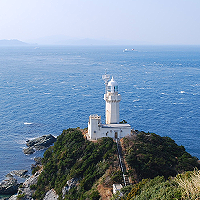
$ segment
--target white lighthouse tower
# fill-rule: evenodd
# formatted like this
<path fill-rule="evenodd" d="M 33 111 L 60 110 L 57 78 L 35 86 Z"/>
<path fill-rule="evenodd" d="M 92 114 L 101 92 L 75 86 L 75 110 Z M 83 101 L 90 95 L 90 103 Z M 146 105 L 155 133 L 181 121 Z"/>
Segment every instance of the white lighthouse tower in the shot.
<path fill-rule="evenodd" d="M 88 129 L 87 138 L 90 140 L 97 140 L 98 138 L 105 137 L 110 137 L 114 139 L 116 139 L 124 137 L 130 134 L 131 134 L 131 127 L 129 124 L 125 124 L 119 123 L 120 118 L 119 115 L 119 103 L 121 100 L 121 96 L 118 92 L 118 85 L 116 81 L 115 81 L 113 77 L 112 78 L 108 83 L 108 81 L 110 78 L 110 76 L 106 74 L 102 76 L 102 77 L 105 82 L 105 90 L 104 99 L 106 102 L 105 114 L 106 116 L 106 124 L 102 124 L 101 121 L 101 116 L 96 115 L 91 115 L 89 116 Z"/>
<path fill-rule="evenodd" d="M 111 81 L 109 81 L 107 88 L 106 94 L 104 94 L 104 99 L 106 102 L 106 124 L 118 124 L 119 122 L 119 103 L 121 99 L 121 95 L 119 94 L 118 93 L 118 85 L 116 81 L 115 81 L 113 77 L 112 77 Z"/>

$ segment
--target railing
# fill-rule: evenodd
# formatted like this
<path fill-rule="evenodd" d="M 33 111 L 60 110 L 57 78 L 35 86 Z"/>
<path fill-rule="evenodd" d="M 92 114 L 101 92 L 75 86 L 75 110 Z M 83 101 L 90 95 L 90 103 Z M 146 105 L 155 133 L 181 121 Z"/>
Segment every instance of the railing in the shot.
<path fill-rule="evenodd" d="M 129 185 L 129 180 L 127 175 L 125 175 L 126 171 L 126 168 L 124 163 L 122 154 L 121 149 L 121 147 L 119 139 L 116 139 L 117 148 L 118 152 L 119 162 L 120 167 L 123 174 L 123 178 L 124 184 L 125 186 Z"/>

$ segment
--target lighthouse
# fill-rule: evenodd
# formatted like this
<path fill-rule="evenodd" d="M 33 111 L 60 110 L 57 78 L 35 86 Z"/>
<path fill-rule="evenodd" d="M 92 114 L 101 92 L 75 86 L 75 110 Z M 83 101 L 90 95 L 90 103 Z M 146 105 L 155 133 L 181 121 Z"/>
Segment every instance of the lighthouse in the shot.
<path fill-rule="evenodd" d="M 119 122 L 119 103 L 121 100 L 121 96 L 122 95 L 118 94 L 118 85 L 116 81 L 115 81 L 113 77 L 112 77 L 111 81 L 108 82 L 107 88 L 106 90 L 106 94 L 104 94 L 104 99 L 106 102 L 106 124 L 118 124 Z"/>
<path fill-rule="evenodd" d="M 118 85 L 116 81 L 115 81 L 113 77 L 112 77 L 111 81 L 109 75 L 106 74 L 102 76 L 102 77 L 105 82 L 105 92 L 104 96 L 105 104 L 105 111 L 106 123 L 104 124 L 101 123 L 101 116 L 97 115 L 97 114 L 89 116 L 88 129 L 87 138 L 90 140 L 96 140 L 99 138 L 106 137 L 110 137 L 114 139 L 119 139 L 126 136 L 131 134 L 131 127 L 130 125 L 126 123 L 126 124 L 119 123 L 120 119 L 119 108 L 119 104 L 121 100 L 121 96 L 118 92 Z"/>

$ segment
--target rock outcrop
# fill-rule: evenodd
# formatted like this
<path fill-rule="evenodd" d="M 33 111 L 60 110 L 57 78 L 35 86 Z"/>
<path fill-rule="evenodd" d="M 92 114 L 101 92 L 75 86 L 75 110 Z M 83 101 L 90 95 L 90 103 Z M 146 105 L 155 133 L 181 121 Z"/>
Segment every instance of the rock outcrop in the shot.
<path fill-rule="evenodd" d="M 30 200 L 32 200 L 32 196 L 35 191 L 34 185 L 37 183 L 38 178 L 40 174 L 39 170 L 38 172 L 37 172 L 32 176 L 27 179 L 18 189 L 19 190 L 14 193 L 18 192 L 17 193 L 17 195 L 14 195 L 9 198 L 9 200 L 17 200 L 19 195 L 23 195 L 23 199 Z"/>
<path fill-rule="evenodd" d="M 11 177 L 8 178 L 4 180 L 0 183 L 0 194 L 6 194 L 4 195 L 8 194 L 10 195 L 11 193 L 11 195 L 16 193 L 18 189 L 18 185 L 19 186 L 17 182 L 17 179 L 16 179 L 11 176 Z"/>
<path fill-rule="evenodd" d="M 43 199 L 44 200 L 57 200 L 59 196 L 57 195 L 54 189 L 50 189 L 52 190 L 48 191 Z"/>
<path fill-rule="evenodd" d="M 13 195 L 8 199 L 11 200 L 18 200 L 17 195 Z"/>
<path fill-rule="evenodd" d="M 38 166 L 42 166 L 42 157 L 36 157 L 35 159 L 34 157 L 35 164 L 32 164 L 31 166 L 31 170 L 32 170 Z"/>
<path fill-rule="evenodd" d="M 42 157 L 36 157 L 34 158 L 35 164 L 36 165 L 42 165 Z"/>
<path fill-rule="evenodd" d="M 78 179 L 77 178 L 73 178 L 67 181 L 67 186 L 63 187 L 62 191 L 63 199 L 64 197 L 67 191 L 68 192 L 71 188 L 76 187 L 77 183 L 78 183 Z"/>
<path fill-rule="evenodd" d="M 33 154 L 35 151 L 33 147 L 30 147 L 23 149 L 24 154 Z"/>
<path fill-rule="evenodd" d="M 31 177 L 27 174 L 28 172 L 28 170 L 15 170 L 11 171 L 7 176 L 9 176 L 9 174 L 12 175 L 13 175 L 23 178 L 27 178 Z"/>
<path fill-rule="evenodd" d="M 26 144 L 29 147 L 27 148 L 26 148 L 23 150 L 25 154 L 32 154 L 37 150 L 41 150 L 46 148 L 53 144 L 56 140 L 56 138 L 50 134 L 49 135 L 45 135 L 38 138 L 32 140 L 28 140 Z"/>

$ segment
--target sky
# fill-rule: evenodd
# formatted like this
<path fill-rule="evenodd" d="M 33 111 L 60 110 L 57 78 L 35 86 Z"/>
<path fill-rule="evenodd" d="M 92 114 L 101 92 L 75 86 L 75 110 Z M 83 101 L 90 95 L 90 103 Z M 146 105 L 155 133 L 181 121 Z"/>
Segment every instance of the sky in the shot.
<path fill-rule="evenodd" d="M 56 39 L 64 40 L 65 39 L 89 39 L 113 41 L 128 41 L 136 44 L 171 45 L 200 45 L 200 0 L 0 0 L 0 39 L 17 39 L 26 42 L 30 41 L 35 42 Z"/>

